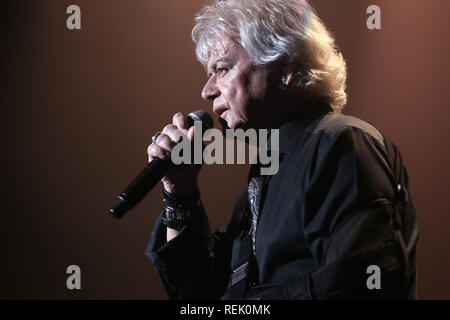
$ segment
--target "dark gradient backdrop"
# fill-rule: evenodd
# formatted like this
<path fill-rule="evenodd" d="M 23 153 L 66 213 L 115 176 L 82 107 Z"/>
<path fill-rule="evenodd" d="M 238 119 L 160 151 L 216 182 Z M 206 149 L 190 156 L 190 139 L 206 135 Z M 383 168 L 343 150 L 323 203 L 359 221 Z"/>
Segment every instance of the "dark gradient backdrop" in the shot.
<path fill-rule="evenodd" d="M 51 0 L 1 2 L 1 132 L 2 142 L 1 149 L 0 298 L 65 299 L 165 299 L 166 295 L 157 274 L 144 254 L 145 246 L 161 206 L 159 190 L 154 190 L 139 207 L 118 222 L 106 213 L 117 195 L 146 163 L 146 149 L 154 132 L 170 121 L 172 114 L 178 111 L 188 112 L 198 106 L 211 107 L 201 100 L 200 92 L 206 76 L 194 56 L 190 35 L 195 13 L 201 8 L 203 1 L 161 0 L 83 1 Z M 345 112 L 366 119 L 381 129 L 400 146 L 409 171 L 413 194 L 420 218 L 420 229 L 418 293 L 420 299 L 450 298 L 450 232 L 448 123 L 449 115 L 449 44 L 448 0 L 373 0 L 311 0 L 313 5 L 335 35 L 349 66 L 348 92 L 349 102 Z M 213 228 L 227 219 L 234 199 L 245 188 L 248 166 L 208 166 L 202 171 L 200 184 Z M 366 28 L 366 8 L 371 4 L 379 4 L 382 10 L 382 31 L 371 31 Z M 66 27 L 66 7 L 71 4 L 80 5 L 82 13 L 82 31 L 69 31 Z M 82 272 L 82 290 L 69 291 L 66 287 L 66 267 L 72 264 L 80 265 Z"/>

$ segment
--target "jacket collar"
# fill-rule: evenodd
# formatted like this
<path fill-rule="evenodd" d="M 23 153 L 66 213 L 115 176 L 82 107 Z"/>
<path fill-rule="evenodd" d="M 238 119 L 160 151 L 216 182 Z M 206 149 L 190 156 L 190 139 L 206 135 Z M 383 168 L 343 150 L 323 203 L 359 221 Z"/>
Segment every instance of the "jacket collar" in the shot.
<path fill-rule="evenodd" d="M 324 115 L 333 111 L 331 107 L 328 103 L 319 103 L 311 102 L 302 107 L 300 111 L 290 117 L 290 119 L 282 124 L 279 128 L 279 152 L 282 154 L 290 153 L 297 147 L 306 134 L 306 128 L 312 123 Z M 270 151 L 271 147 L 271 140 L 269 136 L 267 147 Z"/>

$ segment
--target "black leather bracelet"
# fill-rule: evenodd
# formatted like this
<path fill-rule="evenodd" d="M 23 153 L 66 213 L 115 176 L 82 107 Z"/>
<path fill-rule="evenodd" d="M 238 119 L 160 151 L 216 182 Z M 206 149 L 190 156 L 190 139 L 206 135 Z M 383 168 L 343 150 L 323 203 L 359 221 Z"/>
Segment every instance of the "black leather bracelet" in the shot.
<path fill-rule="evenodd" d="M 162 221 L 165 226 L 172 229 L 179 231 L 186 225 L 190 218 L 192 209 L 200 205 L 200 193 L 198 189 L 196 191 L 193 196 L 187 199 L 180 199 L 169 193 L 163 188 L 162 190 L 163 200 L 163 208 Z"/>

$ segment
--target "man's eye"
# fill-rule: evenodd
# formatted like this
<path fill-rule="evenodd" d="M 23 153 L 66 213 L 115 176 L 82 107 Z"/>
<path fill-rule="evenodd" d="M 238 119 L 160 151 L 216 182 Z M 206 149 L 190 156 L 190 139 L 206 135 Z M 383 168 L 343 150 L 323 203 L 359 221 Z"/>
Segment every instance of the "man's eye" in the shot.
<path fill-rule="evenodd" d="M 218 68 L 217 71 L 219 74 L 223 74 L 227 72 L 228 70 L 228 68 L 222 67 L 220 68 Z"/>

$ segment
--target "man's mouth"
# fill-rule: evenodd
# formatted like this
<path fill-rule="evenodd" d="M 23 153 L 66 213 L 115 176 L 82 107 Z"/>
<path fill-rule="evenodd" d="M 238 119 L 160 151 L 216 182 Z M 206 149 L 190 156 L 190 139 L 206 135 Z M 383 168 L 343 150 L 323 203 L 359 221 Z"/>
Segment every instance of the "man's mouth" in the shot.
<path fill-rule="evenodd" d="M 213 112 L 217 114 L 219 117 L 223 117 L 221 116 L 229 109 L 224 106 L 218 106 L 220 107 L 215 107 L 213 108 Z"/>
<path fill-rule="evenodd" d="M 222 112 L 221 113 L 219 116 L 220 118 L 225 120 L 225 114 L 229 111 L 227 110 L 226 110 Z"/>

